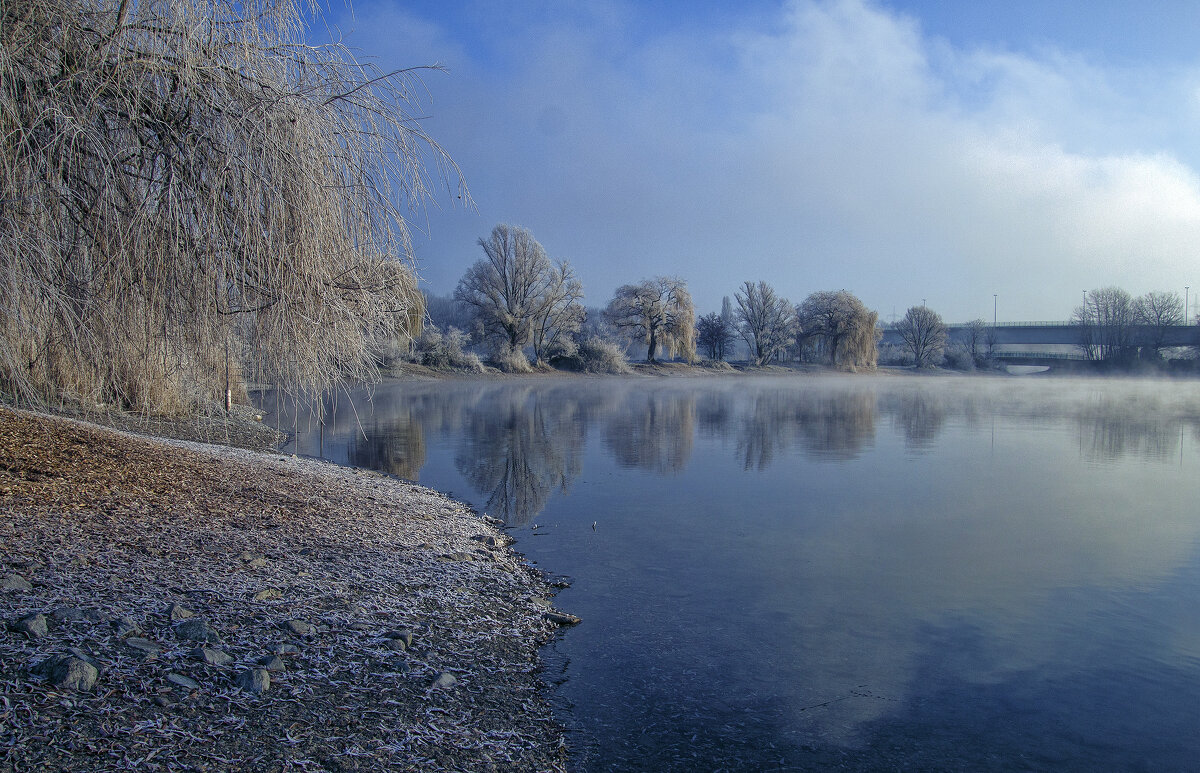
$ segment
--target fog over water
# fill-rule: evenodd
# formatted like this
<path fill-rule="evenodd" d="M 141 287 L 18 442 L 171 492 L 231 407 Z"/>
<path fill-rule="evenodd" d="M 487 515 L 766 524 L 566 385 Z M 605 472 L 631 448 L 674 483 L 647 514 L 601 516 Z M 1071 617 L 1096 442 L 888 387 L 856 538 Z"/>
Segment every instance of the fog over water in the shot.
<path fill-rule="evenodd" d="M 1200 476 L 1200 393 L 1194 382 L 1040 378 L 851 376 L 557 379 L 386 384 L 333 408 L 322 429 L 298 423 L 295 450 L 420 480 L 508 521 L 522 551 L 543 570 L 574 579 L 554 602 L 585 619 L 544 654 L 580 769 L 794 769 L 841 764 L 857 769 L 903 765 L 937 769 L 1184 769 L 1200 755 Z"/>

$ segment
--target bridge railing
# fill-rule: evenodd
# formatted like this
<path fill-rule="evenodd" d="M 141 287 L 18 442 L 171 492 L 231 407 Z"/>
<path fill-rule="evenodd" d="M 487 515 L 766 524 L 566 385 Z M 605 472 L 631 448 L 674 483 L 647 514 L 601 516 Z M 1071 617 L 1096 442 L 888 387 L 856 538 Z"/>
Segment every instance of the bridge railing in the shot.
<path fill-rule="evenodd" d="M 1055 352 L 1019 351 L 1004 351 L 1002 352 L 994 352 L 992 356 L 997 359 L 1040 359 L 1085 361 L 1089 359 L 1081 354 Z"/>
<path fill-rule="evenodd" d="M 995 327 L 999 328 L 1006 327 L 1067 327 L 1076 324 L 1068 320 L 1066 321 L 1027 321 L 1013 322 L 1009 321 L 996 323 Z M 947 328 L 961 328 L 966 327 L 971 323 L 951 323 L 947 324 Z M 985 328 L 991 328 L 992 324 L 987 324 Z"/>

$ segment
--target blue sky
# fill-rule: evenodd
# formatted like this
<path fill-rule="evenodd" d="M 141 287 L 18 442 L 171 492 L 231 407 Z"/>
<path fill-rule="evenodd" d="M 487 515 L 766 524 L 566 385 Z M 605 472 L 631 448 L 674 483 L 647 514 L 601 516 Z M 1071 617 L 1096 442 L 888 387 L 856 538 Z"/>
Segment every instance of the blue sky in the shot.
<path fill-rule="evenodd" d="M 583 280 L 588 304 L 604 305 L 617 286 L 661 273 L 686 278 L 700 312 L 714 310 L 745 281 L 766 280 L 795 302 L 815 290 L 848 288 L 886 318 L 924 300 L 950 321 L 992 316 L 994 293 L 1002 319 L 1065 319 L 1084 290 L 1116 283 L 1134 293 L 1200 287 L 1200 5 L 1193 2 L 925 2 L 894 0 L 810 0 L 738 2 L 407 2 L 357 0 L 352 12 L 338 3 L 324 17 L 362 57 L 388 68 L 440 63 L 448 72 L 427 75 L 426 126 L 462 167 L 476 206 L 466 209 L 445 193 L 416 218 L 419 271 L 431 291 L 446 294 L 481 253 L 475 241 L 501 221 L 527 226 L 553 257 L 571 260 Z"/>

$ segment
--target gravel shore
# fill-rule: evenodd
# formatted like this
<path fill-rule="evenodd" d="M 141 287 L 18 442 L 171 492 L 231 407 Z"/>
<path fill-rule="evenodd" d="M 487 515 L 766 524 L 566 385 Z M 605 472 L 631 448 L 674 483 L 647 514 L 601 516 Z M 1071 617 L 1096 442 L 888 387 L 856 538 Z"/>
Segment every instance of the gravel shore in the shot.
<path fill-rule="evenodd" d="M 510 548 L 505 534 L 458 502 L 405 481 L 308 460 L 177 440 L 155 440 L 75 421 L 0 408 L 0 684 L 0 771 L 53 770 L 565 770 L 564 732 L 551 715 L 536 653 L 565 620 L 550 607 L 553 589 Z"/>

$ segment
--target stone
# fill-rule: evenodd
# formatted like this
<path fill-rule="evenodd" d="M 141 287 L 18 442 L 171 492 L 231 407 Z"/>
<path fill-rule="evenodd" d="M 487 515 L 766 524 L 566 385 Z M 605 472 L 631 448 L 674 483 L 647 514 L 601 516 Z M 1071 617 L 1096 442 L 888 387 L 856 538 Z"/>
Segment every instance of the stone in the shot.
<path fill-rule="evenodd" d="M 174 672 L 166 674 L 166 679 L 171 683 L 189 690 L 195 690 L 200 688 L 200 684 L 196 681 L 186 676 Z"/>
<path fill-rule="evenodd" d="M 34 586 L 25 578 L 20 575 L 13 573 L 8 573 L 0 581 L 0 590 L 25 591 L 32 591 Z"/>
<path fill-rule="evenodd" d="M 402 642 L 406 649 L 411 647 L 413 639 L 413 633 L 411 629 L 407 628 L 400 628 L 388 632 L 384 636 L 391 640 L 397 640 Z"/>
<path fill-rule="evenodd" d="M 269 649 L 270 652 L 277 655 L 295 655 L 300 653 L 300 648 L 293 644 L 274 644 Z"/>
<path fill-rule="evenodd" d="M 126 615 L 111 619 L 110 624 L 118 637 L 126 637 L 141 633 L 142 631 L 139 624 L 131 618 Z"/>
<path fill-rule="evenodd" d="M 220 640 L 218 634 L 201 618 L 194 617 L 183 621 L 175 626 L 175 632 L 178 638 L 191 641 L 214 643 Z"/>
<path fill-rule="evenodd" d="M 51 615 L 56 622 L 62 623 L 89 622 L 89 616 L 84 610 L 72 607 L 60 607 L 52 610 Z"/>
<path fill-rule="evenodd" d="M 199 647 L 192 650 L 189 654 L 193 659 L 199 660 L 208 665 L 219 666 L 224 666 L 234 662 L 234 658 L 222 650 L 205 647 Z"/>
<path fill-rule="evenodd" d="M 176 603 L 172 603 L 166 608 L 165 613 L 173 623 L 192 618 L 196 614 L 191 610 Z"/>
<path fill-rule="evenodd" d="M 155 660 L 162 651 L 162 647 L 157 643 L 147 639 L 139 637 L 131 637 L 126 639 L 124 643 L 127 648 L 133 651 L 134 655 L 145 660 Z"/>
<path fill-rule="evenodd" d="M 492 535 L 476 534 L 469 539 L 480 542 L 488 548 L 496 549 L 510 544 L 511 540 L 501 537 L 497 537 Z"/>
<path fill-rule="evenodd" d="M 545 613 L 545 618 L 551 622 L 561 626 L 573 626 L 581 623 L 581 618 L 571 614 L 552 610 Z"/>
<path fill-rule="evenodd" d="M 11 625 L 12 628 L 15 632 L 23 634 L 32 639 L 40 638 L 47 635 L 49 631 L 46 616 L 40 613 L 36 613 L 21 618 Z"/>
<path fill-rule="evenodd" d="M 292 619 L 282 622 L 281 627 L 291 633 L 298 636 L 306 636 L 313 632 L 313 626 L 304 621 L 296 619 Z"/>
<path fill-rule="evenodd" d="M 246 563 L 248 567 L 254 569 L 259 569 L 264 568 L 269 565 L 269 561 L 267 558 L 259 556 Z"/>
<path fill-rule="evenodd" d="M 281 672 L 286 670 L 285 662 L 279 655 L 268 655 L 259 659 L 258 664 L 264 668 L 269 672 Z"/>
<path fill-rule="evenodd" d="M 99 676 L 99 671 L 95 665 L 87 659 L 72 654 L 51 656 L 34 667 L 33 672 L 46 678 L 57 688 L 66 690 L 89 691 L 93 688 Z"/>
<path fill-rule="evenodd" d="M 279 599 L 282 595 L 282 591 L 280 589 L 271 587 L 263 589 L 254 594 L 253 599 L 255 601 L 267 601 Z"/>
<path fill-rule="evenodd" d="M 442 672 L 437 675 L 431 686 L 433 689 L 448 689 L 454 686 L 458 680 L 454 675 L 448 672 Z"/>
<path fill-rule="evenodd" d="M 78 658 L 94 666 L 102 673 L 104 669 L 100 663 L 91 655 L 78 647 L 68 647 L 66 651 L 68 655 Z"/>
<path fill-rule="evenodd" d="M 402 639 L 386 639 L 383 643 L 385 647 L 393 651 L 402 652 L 407 651 L 407 646 Z"/>
<path fill-rule="evenodd" d="M 259 694 L 269 689 L 271 682 L 269 672 L 263 668 L 256 668 L 241 672 L 236 679 L 236 683 L 238 687 L 250 693 Z"/>

